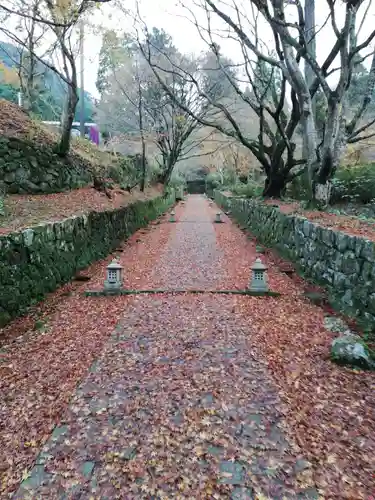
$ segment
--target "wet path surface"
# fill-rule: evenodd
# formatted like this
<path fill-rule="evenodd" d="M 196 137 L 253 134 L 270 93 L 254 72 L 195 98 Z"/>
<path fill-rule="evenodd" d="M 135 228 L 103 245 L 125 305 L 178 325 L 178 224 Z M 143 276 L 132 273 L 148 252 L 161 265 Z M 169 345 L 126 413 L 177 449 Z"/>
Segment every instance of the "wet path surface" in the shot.
<path fill-rule="evenodd" d="M 143 498 L 147 499 L 194 498 L 228 498 L 239 499 L 262 498 L 318 498 L 317 491 L 309 486 L 304 475 L 308 464 L 294 452 L 294 446 L 286 440 L 280 415 L 278 395 L 265 366 L 251 340 L 251 318 L 246 321 L 235 313 L 235 299 L 231 296 L 180 294 L 135 296 L 124 312 L 124 317 L 87 376 L 77 389 L 63 419 L 43 448 L 33 468 L 13 498 L 84 499 Z M 226 269 L 225 260 L 216 240 L 216 233 L 212 223 L 214 212 L 203 197 L 190 196 L 183 209 L 179 208 L 178 220 L 166 246 L 160 249 L 160 260 L 148 280 L 152 288 L 219 288 L 225 285 Z"/>
<path fill-rule="evenodd" d="M 180 288 L 188 290 L 193 289 L 215 289 L 225 276 L 225 266 L 220 248 L 216 245 L 216 233 L 212 222 L 214 213 L 208 206 L 207 200 L 201 196 L 191 197 L 178 218 L 175 229 L 171 236 L 166 248 L 162 252 L 158 267 L 154 271 L 152 279 L 154 288 L 173 289 Z"/>

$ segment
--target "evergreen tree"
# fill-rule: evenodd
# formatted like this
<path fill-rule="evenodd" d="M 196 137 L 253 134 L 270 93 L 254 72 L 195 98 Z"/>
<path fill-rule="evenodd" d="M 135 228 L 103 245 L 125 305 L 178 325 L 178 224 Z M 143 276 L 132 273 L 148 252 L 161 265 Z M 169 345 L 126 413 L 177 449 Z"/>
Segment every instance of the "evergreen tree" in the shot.
<path fill-rule="evenodd" d="M 99 66 L 97 76 L 96 85 L 98 92 L 102 95 L 108 88 L 108 79 L 111 73 L 111 69 L 113 62 L 113 55 L 115 51 L 119 49 L 121 45 L 121 41 L 113 30 L 107 30 L 103 35 L 102 40 L 102 44 L 99 56 Z"/>
<path fill-rule="evenodd" d="M 203 76 L 203 89 L 212 99 L 217 100 L 233 95 L 233 87 L 229 80 L 231 79 L 236 80 L 236 70 L 232 61 L 221 54 L 220 47 L 218 44 L 213 44 L 210 50 L 204 54 L 201 64 L 201 72 Z"/>
<path fill-rule="evenodd" d="M 356 64 L 352 76 L 351 81 L 347 95 L 347 102 L 350 107 L 357 108 L 360 104 L 362 102 L 363 96 L 366 92 L 369 74 L 368 70 L 364 66 L 363 64 Z M 375 111 L 375 93 L 371 97 L 371 101 L 367 109 L 367 114 L 373 114 Z"/>

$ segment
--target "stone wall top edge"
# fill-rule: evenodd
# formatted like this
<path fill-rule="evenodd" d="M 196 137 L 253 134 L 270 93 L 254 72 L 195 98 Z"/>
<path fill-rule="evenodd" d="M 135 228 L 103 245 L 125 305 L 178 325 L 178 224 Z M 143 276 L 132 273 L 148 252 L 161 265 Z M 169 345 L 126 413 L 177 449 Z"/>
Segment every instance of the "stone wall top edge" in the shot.
<path fill-rule="evenodd" d="M 117 214 L 135 206 L 139 202 L 147 203 L 147 202 L 156 200 L 161 197 L 155 197 L 155 198 L 144 200 L 138 200 L 130 204 L 110 210 L 105 210 L 101 211 L 97 210 L 93 210 L 86 213 L 79 214 L 53 221 L 50 220 L 33 225 L 21 228 L 17 230 L 8 232 L 0 235 L 0 242 L 3 242 L 7 240 L 22 237 L 23 233 L 30 230 L 35 232 L 39 232 L 45 229 L 52 229 L 57 226 L 62 228 L 78 221 L 82 221 L 85 225 L 88 221 L 90 216 L 104 216 L 112 214 Z"/>
<path fill-rule="evenodd" d="M 357 240 L 363 241 L 367 244 L 371 244 L 375 246 L 375 242 L 364 237 L 355 235 L 348 234 L 343 231 L 321 225 L 319 223 L 309 220 L 308 218 L 298 214 L 283 214 L 285 217 L 297 222 L 298 223 L 308 223 L 314 230 L 318 229 L 344 236 L 350 240 L 354 242 Z M 263 202 L 251 199 L 240 198 L 236 198 L 230 197 L 224 193 L 220 192 L 220 195 L 226 198 L 230 198 L 232 201 L 240 201 L 244 200 L 248 201 L 251 205 L 260 208 L 265 208 L 268 210 L 273 209 L 273 211 L 282 214 L 277 208 L 263 203 Z"/>

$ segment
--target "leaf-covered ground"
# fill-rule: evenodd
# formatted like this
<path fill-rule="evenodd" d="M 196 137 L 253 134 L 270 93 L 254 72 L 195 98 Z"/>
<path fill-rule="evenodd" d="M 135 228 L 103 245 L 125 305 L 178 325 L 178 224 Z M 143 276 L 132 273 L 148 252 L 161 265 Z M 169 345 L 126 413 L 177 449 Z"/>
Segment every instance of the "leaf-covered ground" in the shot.
<path fill-rule="evenodd" d="M 366 238 L 372 241 L 375 241 L 375 226 L 374 222 L 366 221 L 353 215 L 341 215 L 333 213 L 321 211 L 316 211 L 306 210 L 302 208 L 299 202 L 287 202 L 275 199 L 264 202 L 268 204 L 277 205 L 282 212 L 286 214 L 297 214 L 304 217 L 313 222 L 324 227 L 332 228 L 337 231 L 341 231 L 347 234 Z"/>
<path fill-rule="evenodd" d="M 111 190 L 112 199 L 110 199 L 103 193 L 97 191 L 91 187 L 86 187 L 66 192 L 44 195 L 7 195 L 5 198 L 5 216 L 0 216 L 0 235 L 32 226 L 48 221 L 55 221 L 59 220 L 91 211 L 101 211 L 119 208 L 131 204 L 138 200 L 144 200 L 152 198 L 160 194 L 160 189 L 155 187 L 146 189 L 143 194 L 135 188 L 130 194 L 122 190 L 118 189 Z"/>
<path fill-rule="evenodd" d="M 75 282 L 65 285 L 53 293 L 28 316 L 16 320 L 0 331 L 0 454 L 1 498 L 5 497 L 5 492 L 11 491 L 34 461 L 41 444 L 45 441 L 60 418 L 77 384 L 85 375 L 92 362 L 99 356 L 103 346 L 123 314 L 128 302 L 126 297 L 116 298 L 109 303 L 105 298 L 89 299 L 82 295 L 87 287 L 93 288 L 104 280 L 106 266 L 113 256 L 96 263 L 82 273 L 92 277 L 89 283 Z M 134 234 L 123 246 L 125 275 L 131 287 L 142 286 L 143 276 L 151 271 L 159 257 L 159 245 L 163 246 L 168 239 L 171 226 L 167 224 L 156 224 Z"/>
<path fill-rule="evenodd" d="M 235 309 L 237 313 L 250 319 L 253 332 L 251 337 L 267 361 L 268 368 L 280 389 L 285 411 L 284 415 L 291 435 L 313 465 L 313 478 L 318 488 L 326 493 L 324 498 L 351 499 L 370 499 L 375 493 L 375 457 L 373 451 L 375 444 L 375 372 L 364 372 L 336 366 L 329 359 L 330 346 L 333 338 L 338 335 L 324 328 L 324 320 L 328 311 L 311 303 L 304 294 L 306 287 L 302 279 L 290 276 L 281 271 L 283 262 L 269 250 L 265 255 L 259 255 L 269 266 L 268 272 L 271 289 L 282 293 L 281 297 L 262 299 L 251 297 L 237 297 Z M 256 257 L 256 241 L 232 225 L 229 231 L 216 225 L 218 246 L 223 249 L 229 273 L 228 281 L 232 286 L 245 287 L 249 275 L 249 266 Z"/>
<path fill-rule="evenodd" d="M 87 270 L 92 276 L 90 283 L 66 285 L 72 296 L 52 295 L 38 313 L 43 326 L 37 331 L 27 333 L 27 327 L 36 317 L 14 323 L 24 338 L 11 342 L 10 326 L 4 333 L 6 341 L 0 365 L 0 385 L 3 396 L 0 409 L 2 488 L 4 498 L 24 480 L 15 498 L 130 498 L 259 498 L 330 498 L 365 499 L 375 492 L 374 449 L 375 423 L 374 374 L 338 368 L 327 359 L 333 334 L 324 329 L 324 311 L 304 299 L 301 285 L 272 266 L 272 253 L 262 257 L 270 264 L 270 286 L 283 294 L 276 298 L 186 294 L 142 295 L 112 298 L 82 297 L 79 292 L 99 286 L 103 278 L 105 261 Z M 120 255 L 125 269 L 126 288 L 244 289 L 255 254 L 255 241 L 251 241 L 225 217 L 225 224 L 211 224 L 216 209 L 201 197 L 192 196 L 176 209 L 178 224 L 168 224 L 166 217 L 131 238 Z"/>

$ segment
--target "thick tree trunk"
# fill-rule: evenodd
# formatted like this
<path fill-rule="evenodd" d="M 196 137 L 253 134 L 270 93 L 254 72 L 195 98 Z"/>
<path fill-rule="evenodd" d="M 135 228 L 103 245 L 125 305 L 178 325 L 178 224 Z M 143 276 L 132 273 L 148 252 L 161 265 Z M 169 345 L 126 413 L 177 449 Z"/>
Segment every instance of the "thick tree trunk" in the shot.
<path fill-rule="evenodd" d="M 324 134 L 323 143 L 321 149 L 320 161 L 314 176 L 313 187 L 314 201 L 320 206 L 327 207 L 330 202 L 332 187 L 332 179 L 336 170 L 339 165 L 343 149 L 346 145 L 345 128 L 345 120 L 342 111 L 342 103 L 332 100 L 328 104 L 328 114 Z"/>
<path fill-rule="evenodd" d="M 325 184 L 315 183 L 314 190 L 314 197 L 315 201 L 319 206 L 324 207 L 328 206 L 330 201 L 332 188 L 332 183 L 329 179 Z"/>
<path fill-rule="evenodd" d="M 171 177 L 173 168 L 171 169 L 168 168 L 162 175 L 161 179 L 161 183 L 166 186 L 167 185 L 169 184 Z"/>
<path fill-rule="evenodd" d="M 284 175 L 278 174 L 272 174 L 266 178 L 263 192 L 263 196 L 269 198 L 280 198 L 284 194 L 286 187 L 286 179 Z"/>
<path fill-rule="evenodd" d="M 70 149 L 71 133 L 73 123 L 76 109 L 79 99 L 77 93 L 77 87 L 72 86 L 68 86 L 68 93 L 65 110 L 63 116 L 61 127 L 61 135 L 59 144 L 57 150 L 59 156 L 66 156 Z"/>
<path fill-rule="evenodd" d="M 314 199 L 314 191 L 313 186 L 315 174 L 318 167 L 317 146 L 317 135 L 310 91 L 305 79 L 297 62 L 292 48 L 287 41 L 287 37 L 281 36 L 282 45 L 284 52 L 286 66 L 290 76 L 291 84 L 295 89 L 297 95 L 301 113 L 301 120 L 303 128 L 303 144 L 308 182 L 309 190 L 308 196 L 311 201 Z"/>
<path fill-rule="evenodd" d="M 169 184 L 173 171 L 175 164 L 175 163 L 172 158 L 168 158 L 164 164 L 163 175 L 162 173 L 161 179 L 161 183 L 165 186 Z"/>
<path fill-rule="evenodd" d="M 305 151 L 306 167 L 308 194 L 309 201 L 313 202 L 315 197 L 314 186 L 314 181 L 316 173 L 319 167 L 319 161 L 317 155 L 317 137 L 314 118 L 311 107 L 306 99 L 305 104 L 307 105 L 302 119 Z"/>

